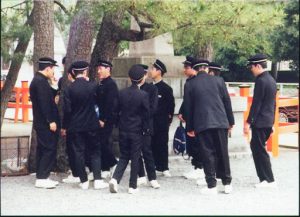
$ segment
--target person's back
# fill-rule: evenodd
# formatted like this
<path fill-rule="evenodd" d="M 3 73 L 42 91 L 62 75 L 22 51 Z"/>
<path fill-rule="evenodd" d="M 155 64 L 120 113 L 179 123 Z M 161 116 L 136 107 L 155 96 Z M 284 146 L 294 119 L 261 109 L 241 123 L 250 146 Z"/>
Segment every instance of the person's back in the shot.
<path fill-rule="evenodd" d="M 92 82 L 87 81 L 85 78 L 81 77 L 82 78 L 76 78 L 74 82 L 70 84 L 70 85 L 66 91 L 67 97 L 68 101 L 69 99 L 71 103 L 71 109 L 72 107 L 68 129 L 69 132 L 76 132 L 94 130 L 99 128 L 98 120 L 96 114 L 94 107 L 95 103 L 95 94 L 96 84 Z"/>
<path fill-rule="evenodd" d="M 197 133 L 206 130 L 206 129 L 221 128 L 227 129 L 229 126 L 225 109 L 221 96 L 222 88 L 219 81 L 214 77 L 207 74 L 208 73 L 200 72 L 195 78 L 190 81 L 187 87 L 187 95 L 190 94 L 194 100 L 194 102 L 190 102 L 189 99 L 185 99 L 187 102 L 184 109 L 188 112 L 193 114 L 194 120 L 187 120 L 187 130 L 194 129 Z"/>
<path fill-rule="evenodd" d="M 128 132 L 141 133 L 143 129 L 148 128 L 149 123 L 145 120 L 150 117 L 148 113 L 149 109 L 145 106 L 149 104 L 148 101 L 148 94 L 144 91 L 139 89 L 137 85 L 133 85 L 127 88 L 120 91 L 119 98 L 120 101 L 119 104 L 120 115 L 119 128 L 120 131 Z"/>

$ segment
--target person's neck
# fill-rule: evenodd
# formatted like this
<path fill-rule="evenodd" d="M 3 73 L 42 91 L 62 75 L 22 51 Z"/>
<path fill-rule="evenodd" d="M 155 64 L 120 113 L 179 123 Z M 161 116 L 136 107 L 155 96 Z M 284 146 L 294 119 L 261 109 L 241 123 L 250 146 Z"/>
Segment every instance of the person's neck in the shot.
<path fill-rule="evenodd" d="M 104 80 L 110 77 L 112 75 L 108 74 L 103 77 L 99 79 L 101 80 Z"/>
<path fill-rule="evenodd" d="M 39 71 L 41 70 L 37 71 L 43 75 L 48 78 L 47 73 L 48 72 L 43 71 Z"/>
<path fill-rule="evenodd" d="M 154 83 L 159 83 L 162 79 L 162 77 L 160 76 L 156 78 L 154 78 Z"/>
<path fill-rule="evenodd" d="M 86 77 L 82 74 L 80 74 L 76 76 L 76 80 L 78 78 L 84 78 Z"/>
<path fill-rule="evenodd" d="M 265 69 L 264 69 L 260 70 L 260 71 L 256 73 L 256 77 L 260 76 L 262 74 L 267 70 Z"/>

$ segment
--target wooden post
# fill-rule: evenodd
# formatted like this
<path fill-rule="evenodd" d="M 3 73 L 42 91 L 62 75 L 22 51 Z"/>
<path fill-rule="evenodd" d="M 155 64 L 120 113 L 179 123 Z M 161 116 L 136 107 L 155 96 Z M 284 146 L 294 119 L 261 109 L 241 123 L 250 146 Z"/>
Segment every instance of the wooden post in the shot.
<path fill-rule="evenodd" d="M 275 117 L 273 129 L 274 130 L 267 142 L 267 149 L 268 151 L 272 151 L 272 155 L 275 157 L 277 157 L 279 154 L 279 91 L 277 90 L 276 96 L 276 100 Z"/>
<path fill-rule="evenodd" d="M 28 107 L 29 95 L 28 90 L 29 92 L 28 85 L 28 81 L 21 81 L 22 85 L 22 121 L 23 123 L 27 123 L 29 121 L 28 110 L 29 110 Z"/>
<path fill-rule="evenodd" d="M 252 98 L 248 95 L 250 95 L 250 85 L 244 84 L 245 85 L 241 85 L 239 86 L 240 92 L 240 96 L 243 97 L 247 97 L 247 107 L 246 112 L 245 110 L 243 116 L 244 118 L 244 126 L 242 127 L 245 127 L 247 118 L 248 118 L 249 113 L 251 104 L 252 102 Z M 246 137 L 246 138 L 248 142 L 250 142 L 249 139 L 250 141 L 250 136 L 249 134 L 244 136 Z"/>
<path fill-rule="evenodd" d="M 16 101 L 15 110 L 15 115 L 14 122 L 17 123 L 18 121 L 19 108 L 20 104 L 20 98 L 21 88 L 14 88 Z"/>

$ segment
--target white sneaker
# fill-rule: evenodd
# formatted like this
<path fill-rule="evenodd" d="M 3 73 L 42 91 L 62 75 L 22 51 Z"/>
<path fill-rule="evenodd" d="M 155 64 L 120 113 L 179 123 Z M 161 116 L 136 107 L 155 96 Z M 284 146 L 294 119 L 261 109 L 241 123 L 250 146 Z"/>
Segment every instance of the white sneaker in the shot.
<path fill-rule="evenodd" d="M 163 176 L 166 177 L 171 177 L 171 175 L 169 171 L 170 170 L 167 170 L 163 171 Z"/>
<path fill-rule="evenodd" d="M 143 177 L 139 177 L 137 180 L 137 186 L 146 185 L 147 184 L 147 180 L 145 176 Z"/>
<path fill-rule="evenodd" d="M 85 181 L 87 182 L 80 183 L 79 186 L 81 189 L 86 190 L 89 188 L 89 181 Z"/>
<path fill-rule="evenodd" d="M 101 189 L 108 188 L 109 184 L 105 182 L 102 180 L 94 180 L 94 189 Z"/>
<path fill-rule="evenodd" d="M 224 185 L 224 193 L 226 194 L 230 194 L 231 193 L 233 189 L 231 184 L 227 185 Z"/>
<path fill-rule="evenodd" d="M 80 178 L 78 177 L 74 177 L 71 173 L 67 178 L 63 179 L 62 180 L 63 183 L 80 183 Z"/>
<path fill-rule="evenodd" d="M 56 187 L 56 184 L 53 182 L 47 179 L 36 179 L 35 186 L 35 187 L 40 188 L 51 189 Z"/>
<path fill-rule="evenodd" d="M 196 183 L 198 186 L 204 185 L 207 185 L 206 180 L 203 178 L 199 179 L 196 181 Z"/>
<path fill-rule="evenodd" d="M 133 189 L 135 188 L 129 188 L 128 191 L 129 194 L 134 194 L 138 193 L 139 189 L 138 191 L 138 188 Z"/>
<path fill-rule="evenodd" d="M 257 188 L 277 188 L 277 183 L 275 181 L 271 182 L 270 183 L 264 180 L 265 181 L 259 182 L 261 183 L 255 184 L 256 189 Z"/>
<path fill-rule="evenodd" d="M 200 190 L 201 194 L 208 195 L 216 195 L 217 193 L 217 187 L 210 188 L 206 187 L 204 188 L 203 188 Z"/>
<path fill-rule="evenodd" d="M 90 172 L 88 175 L 88 179 L 89 181 L 93 181 L 94 179 L 93 172 Z"/>
<path fill-rule="evenodd" d="M 160 186 L 158 182 L 156 181 L 158 180 L 151 180 L 150 183 L 151 187 L 155 189 L 161 188 L 160 187 Z"/>
<path fill-rule="evenodd" d="M 109 183 L 109 189 L 111 193 L 117 193 L 118 191 L 118 184 L 116 179 L 112 178 Z"/>
<path fill-rule="evenodd" d="M 59 182 L 51 179 L 50 178 L 46 179 L 49 180 L 49 181 L 54 183 L 56 186 L 59 185 Z"/>
<path fill-rule="evenodd" d="M 204 173 L 203 170 L 202 170 L 198 168 L 196 169 L 194 169 L 189 172 L 188 172 L 182 175 L 187 179 L 197 179 L 202 178 L 204 177 Z"/>
<path fill-rule="evenodd" d="M 110 171 L 101 171 L 101 177 L 104 179 L 109 179 L 111 175 Z"/>

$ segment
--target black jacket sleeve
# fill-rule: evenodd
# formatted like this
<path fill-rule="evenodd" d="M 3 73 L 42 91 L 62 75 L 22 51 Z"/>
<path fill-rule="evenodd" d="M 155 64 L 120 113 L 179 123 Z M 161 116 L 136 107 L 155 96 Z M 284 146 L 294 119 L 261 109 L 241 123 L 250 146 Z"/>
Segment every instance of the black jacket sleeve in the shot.
<path fill-rule="evenodd" d="M 150 113 L 149 98 L 148 94 L 145 94 L 142 100 L 141 113 L 142 111 L 142 127 L 143 135 L 149 135 L 150 133 Z"/>
<path fill-rule="evenodd" d="M 71 109 L 71 102 L 69 94 L 68 89 L 66 88 L 63 93 L 64 93 L 63 96 L 63 116 L 62 125 L 62 129 L 67 129 L 69 126 L 71 115 L 72 110 Z"/>
<path fill-rule="evenodd" d="M 167 92 L 167 96 L 168 102 L 167 101 L 168 109 L 168 113 L 170 117 L 171 115 L 170 119 L 170 123 L 171 123 L 173 118 L 175 106 L 175 99 L 173 95 L 173 91 L 172 88 L 169 88 Z"/>
<path fill-rule="evenodd" d="M 52 89 L 48 83 L 45 85 L 38 85 L 36 86 L 37 90 L 37 98 L 39 106 L 43 115 L 46 119 L 47 122 L 50 123 L 54 122 L 58 119 L 56 119 L 56 114 L 54 114 L 52 107 L 54 103 L 54 96 L 52 90 Z M 45 82 L 47 82 L 46 80 Z"/>
<path fill-rule="evenodd" d="M 149 108 L 150 115 L 152 118 L 155 113 L 156 113 L 158 105 L 158 91 L 156 87 L 157 86 L 152 85 L 151 92 L 151 94 L 149 94 L 149 102 L 150 100 Z"/>
<path fill-rule="evenodd" d="M 194 127 L 193 120 L 194 116 L 193 111 L 193 106 L 194 101 L 192 100 L 193 98 L 193 93 L 191 89 L 191 85 L 187 85 L 185 89 L 184 100 L 184 109 L 185 113 L 186 129 L 187 132 L 194 131 Z"/>
<path fill-rule="evenodd" d="M 252 104 L 250 110 L 249 115 L 247 119 L 247 122 L 250 124 L 254 124 L 256 120 L 257 116 L 258 115 L 262 105 L 264 97 L 264 88 L 263 81 L 259 79 L 259 80 L 256 81 L 254 91 Z"/>
<path fill-rule="evenodd" d="M 234 117 L 232 109 L 231 100 L 225 83 L 223 79 L 221 77 L 221 83 L 222 99 L 225 109 L 228 121 L 230 126 L 233 126 L 235 123 Z"/>
<path fill-rule="evenodd" d="M 115 105 L 116 106 L 118 98 L 118 89 L 116 84 L 112 82 L 107 88 L 106 95 L 106 102 L 104 106 L 101 110 L 99 119 L 104 122 L 110 121 L 113 122 L 115 121 L 114 112 L 113 113 Z"/>

